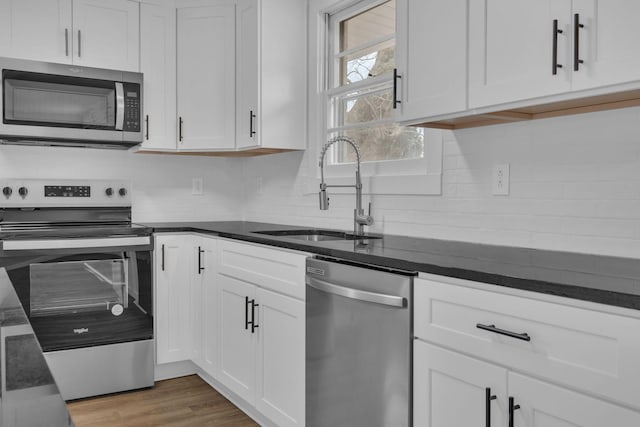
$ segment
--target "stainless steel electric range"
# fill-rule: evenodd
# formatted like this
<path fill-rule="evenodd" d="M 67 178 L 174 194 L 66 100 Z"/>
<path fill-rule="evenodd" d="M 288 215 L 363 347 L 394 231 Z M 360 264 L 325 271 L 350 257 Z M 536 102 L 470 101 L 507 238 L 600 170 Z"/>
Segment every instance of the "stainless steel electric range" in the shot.
<path fill-rule="evenodd" d="M 152 282 L 152 258 L 153 242 L 150 229 L 131 223 L 130 183 L 119 180 L 0 180 L 0 267 L 5 269 L 20 299 L 63 397 L 67 400 L 152 386 L 154 382 L 154 366 Z"/>

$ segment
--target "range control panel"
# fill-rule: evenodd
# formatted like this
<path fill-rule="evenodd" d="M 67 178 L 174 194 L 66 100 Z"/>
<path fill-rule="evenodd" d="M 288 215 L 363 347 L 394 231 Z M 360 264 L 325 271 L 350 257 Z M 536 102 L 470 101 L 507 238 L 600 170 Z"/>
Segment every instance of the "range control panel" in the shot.
<path fill-rule="evenodd" d="M 131 206 L 131 200 L 130 191 L 131 185 L 129 181 L 121 180 L 46 180 L 18 179 L 4 180 L 0 179 L 0 208 L 22 207 L 26 208 L 39 207 L 106 207 L 110 206 L 125 207 Z"/>
<path fill-rule="evenodd" d="M 91 186 L 53 186 L 45 185 L 44 190 L 44 197 L 91 197 Z"/>

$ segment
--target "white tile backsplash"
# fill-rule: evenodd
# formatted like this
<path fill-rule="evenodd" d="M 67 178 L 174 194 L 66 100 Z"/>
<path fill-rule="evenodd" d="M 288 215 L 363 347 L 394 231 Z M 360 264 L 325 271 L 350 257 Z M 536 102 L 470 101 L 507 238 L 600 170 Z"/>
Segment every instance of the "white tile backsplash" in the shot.
<path fill-rule="evenodd" d="M 126 179 L 132 181 L 133 221 L 222 220 L 237 219 L 242 216 L 243 203 L 241 177 L 237 162 L 233 159 L 163 155 L 136 154 L 125 151 L 51 147 L 0 146 L 0 178 L 67 178 Z M 203 195 L 191 195 L 192 177 L 203 177 Z"/>
<path fill-rule="evenodd" d="M 640 251 L 640 107 L 448 132 L 444 144 L 442 196 L 423 196 L 377 195 L 373 197 L 374 230 L 395 234 L 601 254 L 639 258 Z M 299 190 L 308 162 L 306 157 L 296 153 L 245 159 L 245 219 L 251 220 L 348 229 L 352 227 L 353 196 L 332 194 L 330 211 L 318 211 L 316 194 L 306 194 Z M 494 164 L 509 163 L 511 168 L 511 192 L 509 196 L 491 195 L 491 175 Z M 260 195 L 252 184 L 259 177 L 264 178 Z M 306 156 L 317 156 L 311 150 Z"/>

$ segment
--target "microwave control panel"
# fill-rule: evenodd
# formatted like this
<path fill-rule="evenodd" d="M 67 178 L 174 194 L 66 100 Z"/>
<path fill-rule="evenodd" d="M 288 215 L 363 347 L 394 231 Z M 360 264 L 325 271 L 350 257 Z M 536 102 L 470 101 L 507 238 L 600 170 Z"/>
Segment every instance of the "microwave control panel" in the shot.
<path fill-rule="evenodd" d="M 123 86 L 125 98 L 125 107 L 124 109 L 125 113 L 123 129 L 124 131 L 133 132 L 139 132 L 141 123 L 140 122 L 141 113 L 140 108 L 140 85 L 133 83 L 123 83 Z"/>

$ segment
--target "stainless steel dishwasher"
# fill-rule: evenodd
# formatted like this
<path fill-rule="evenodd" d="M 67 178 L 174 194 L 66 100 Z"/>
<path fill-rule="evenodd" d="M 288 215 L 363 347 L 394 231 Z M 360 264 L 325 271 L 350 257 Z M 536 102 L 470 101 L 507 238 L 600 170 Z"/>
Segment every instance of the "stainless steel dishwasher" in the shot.
<path fill-rule="evenodd" d="M 306 274 L 306 427 L 313 427 L 390 427 L 409 427 L 411 423 L 411 394 L 412 318 L 413 272 L 378 268 L 321 257 L 307 258 Z"/>

